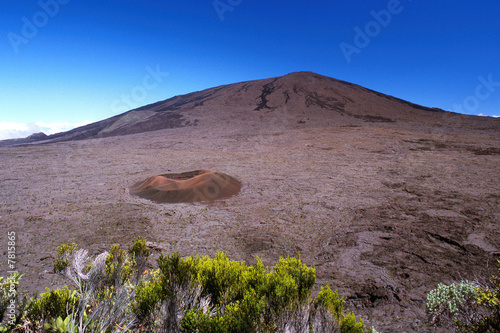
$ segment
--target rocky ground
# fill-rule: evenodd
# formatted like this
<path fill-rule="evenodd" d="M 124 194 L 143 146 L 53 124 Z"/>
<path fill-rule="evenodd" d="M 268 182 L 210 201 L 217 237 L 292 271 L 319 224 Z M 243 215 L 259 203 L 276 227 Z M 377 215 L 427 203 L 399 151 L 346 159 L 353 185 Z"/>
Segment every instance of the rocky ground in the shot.
<path fill-rule="evenodd" d="M 326 284 L 338 289 L 349 307 L 382 332 L 416 332 L 429 331 L 423 304 L 426 293 L 441 282 L 488 277 L 494 271 L 496 260 L 500 258 L 500 211 L 499 207 L 500 141 L 498 132 L 438 132 L 426 129 L 407 129 L 388 123 L 375 126 L 300 127 L 268 131 L 213 131 L 197 127 L 181 128 L 117 137 L 29 146 L 0 148 L 0 234 L 3 240 L 0 271 L 7 272 L 7 232 L 15 230 L 18 236 L 16 253 L 17 269 L 25 275 L 22 283 L 30 292 L 67 283 L 51 273 L 57 245 L 72 240 L 96 254 L 117 243 L 127 246 L 139 235 L 168 252 L 178 251 L 183 255 L 213 255 L 218 250 L 226 251 L 231 259 L 253 263 L 257 255 L 271 266 L 279 257 L 300 255 L 305 263 L 317 267 L 318 286 Z M 226 173 L 240 180 L 244 186 L 238 196 L 208 204 L 158 204 L 130 195 L 127 188 L 136 182 L 155 175 L 208 168 Z"/>

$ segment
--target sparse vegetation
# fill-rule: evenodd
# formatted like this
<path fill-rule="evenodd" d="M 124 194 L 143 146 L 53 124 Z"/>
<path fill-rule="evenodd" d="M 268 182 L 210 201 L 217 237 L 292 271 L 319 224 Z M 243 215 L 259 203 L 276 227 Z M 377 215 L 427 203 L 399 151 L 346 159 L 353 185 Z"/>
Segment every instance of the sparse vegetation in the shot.
<path fill-rule="evenodd" d="M 33 299 L 30 303 L 29 310 L 26 317 L 32 321 L 38 321 L 36 320 L 47 321 L 60 317 L 65 318 L 75 312 L 79 303 L 79 297 L 75 290 L 71 290 L 66 286 L 62 288 L 53 290 L 47 288 L 45 293 L 40 294 L 39 298 Z"/>
<path fill-rule="evenodd" d="M 16 332 L 241 332 L 369 332 L 363 321 L 351 313 L 345 314 L 343 308 L 344 300 L 328 286 L 324 286 L 315 298 L 310 294 L 316 280 L 315 268 L 304 265 L 299 258 L 281 258 L 273 268 L 266 267 L 258 257 L 255 265 L 247 265 L 243 262 L 231 261 L 224 252 L 218 252 L 214 258 L 196 256 L 183 258 L 176 252 L 168 255 L 162 254 L 157 261 L 158 269 L 149 271 L 145 269 L 149 253 L 144 239 L 138 238 L 127 251 L 116 245 L 91 260 L 87 251 L 80 249 L 73 243 L 61 245 L 58 249 L 58 256 L 53 270 L 66 276 L 73 284 L 73 288 L 67 287 L 47 291 L 31 299 L 26 307 L 17 309 L 19 318 L 12 330 Z M 7 330 L 5 319 L 2 330 Z"/>
<path fill-rule="evenodd" d="M 54 272 L 57 272 L 62 271 L 68 267 L 70 263 L 69 262 L 69 258 L 78 247 L 73 241 L 72 242 L 65 244 L 61 244 L 58 248 L 58 256 L 54 265 Z"/>
<path fill-rule="evenodd" d="M 0 332 L 5 332 L 20 323 L 28 303 L 28 299 L 26 295 L 18 291 L 18 287 L 19 281 L 22 276 L 15 272 L 6 278 L 0 276 L 0 318 L 2 325 L 0 325 Z"/>
<path fill-rule="evenodd" d="M 493 276 L 488 284 L 482 285 L 476 282 L 464 281 L 453 283 L 449 285 L 439 284 L 437 288 L 428 293 L 426 301 L 426 305 L 433 324 L 449 327 L 458 332 L 485 333 L 490 332 L 500 332 L 500 260 L 498 263 L 498 276 Z"/>

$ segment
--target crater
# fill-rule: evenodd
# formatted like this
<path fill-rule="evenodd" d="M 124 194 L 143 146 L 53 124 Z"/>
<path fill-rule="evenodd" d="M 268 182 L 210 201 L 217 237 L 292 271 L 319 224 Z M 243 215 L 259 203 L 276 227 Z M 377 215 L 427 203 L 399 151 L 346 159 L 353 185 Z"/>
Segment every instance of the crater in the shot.
<path fill-rule="evenodd" d="M 130 194 L 159 203 L 178 203 L 201 202 L 211 202 L 216 200 L 225 199 L 237 195 L 241 189 L 241 185 L 240 181 L 226 174 L 220 172 L 209 170 L 196 170 L 182 173 L 172 173 L 153 176 L 135 184 L 129 188 Z"/>

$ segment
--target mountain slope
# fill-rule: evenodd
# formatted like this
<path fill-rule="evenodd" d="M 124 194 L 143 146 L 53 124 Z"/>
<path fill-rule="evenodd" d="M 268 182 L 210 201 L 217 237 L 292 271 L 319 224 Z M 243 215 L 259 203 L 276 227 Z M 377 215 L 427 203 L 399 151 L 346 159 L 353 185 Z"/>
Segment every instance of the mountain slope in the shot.
<path fill-rule="evenodd" d="M 460 115 L 438 109 L 424 107 L 353 84 L 309 72 L 297 72 L 280 77 L 229 84 L 179 96 L 138 108 L 110 118 L 65 132 L 52 135 L 40 141 L 47 142 L 56 142 L 125 135 L 179 127 L 207 126 L 220 131 L 237 131 L 289 128 L 300 126 L 357 126 L 369 123 L 396 123 L 400 126 L 448 127 L 465 126 L 471 129 L 499 129 L 500 122 L 494 119 L 481 117 Z M 37 141 L 32 139 L 11 141 L 16 144 Z"/>

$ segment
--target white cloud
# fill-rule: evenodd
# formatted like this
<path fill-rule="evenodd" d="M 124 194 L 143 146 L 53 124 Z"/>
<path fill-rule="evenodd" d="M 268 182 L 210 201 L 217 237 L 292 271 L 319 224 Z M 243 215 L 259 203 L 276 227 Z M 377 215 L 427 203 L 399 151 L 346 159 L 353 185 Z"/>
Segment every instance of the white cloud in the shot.
<path fill-rule="evenodd" d="M 57 133 L 67 131 L 71 129 L 91 123 L 90 121 L 85 121 L 77 123 L 61 122 L 48 123 L 39 121 L 37 122 L 0 122 L 0 140 L 16 138 L 24 138 L 34 133 L 43 132 L 48 135 Z"/>

